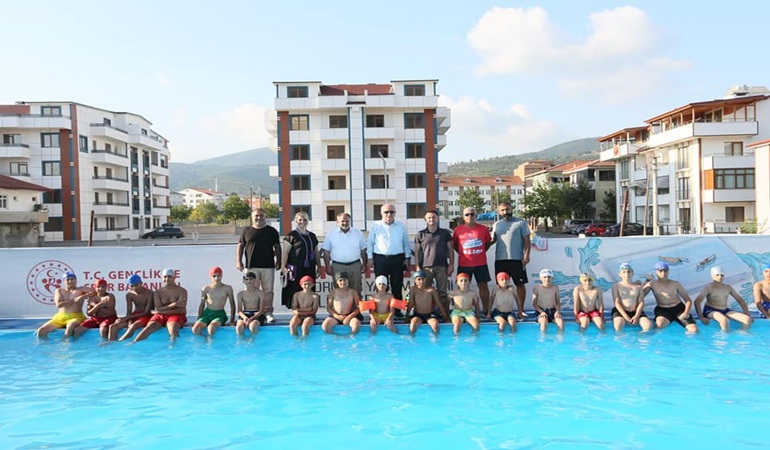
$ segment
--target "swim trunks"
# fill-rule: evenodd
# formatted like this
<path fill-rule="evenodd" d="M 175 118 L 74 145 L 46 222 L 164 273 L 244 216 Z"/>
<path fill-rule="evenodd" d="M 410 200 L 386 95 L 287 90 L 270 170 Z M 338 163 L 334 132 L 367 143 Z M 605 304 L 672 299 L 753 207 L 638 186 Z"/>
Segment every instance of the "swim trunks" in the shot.
<path fill-rule="evenodd" d="M 363 321 L 363 314 L 359 313 L 353 317 L 359 320 L 359 321 Z M 332 316 L 327 317 L 338 322 L 339 325 L 343 325 L 343 321 L 339 320 Z"/>
<path fill-rule="evenodd" d="M 378 323 L 384 323 L 384 322 L 387 318 L 389 314 L 390 313 L 382 313 L 372 312 L 371 315 L 373 317 L 377 320 Z"/>
<path fill-rule="evenodd" d="M 80 326 L 90 329 L 99 328 L 103 325 L 104 326 L 108 326 L 113 324 L 117 320 L 118 316 L 111 316 L 104 318 L 90 317 L 81 323 L 80 322 Z"/>
<path fill-rule="evenodd" d="M 666 307 L 656 306 L 654 310 L 654 318 L 662 317 L 666 319 L 670 322 L 675 322 L 679 324 L 684 327 L 691 324 L 695 324 L 695 322 L 691 315 L 688 315 L 684 320 L 680 320 L 678 316 L 682 314 L 685 310 L 685 304 L 680 302 L 680 303 L 672 307 Z"/>
<path fill-rule="evenodd" d="M 454 317 L 458 317 L 466 319 L 468 318 L 475 317 L 475 314 L 472 309 L 464 310 L 453 309 L 451 313 L 451 317 L 454 318 Z"/>
<path fill-rule="evenodd" d="M 80 323 L 86 320 L 86 316 L 82 312 L 74 313 L 65 313 L 59 312 L 53 316 L 49 323 L 56 325 L 59 328 L 64 328 L 68 323 L 72 321 L 76 321 Z"/>
<path fill-rule="evenodd" d="M 201 316 L 196 322 L 202 322 L 206 324 L 209 324 L 214 321 L 219 321 L 221 325 L 227 324 L 227 315 L 224 310 L 214 310 L 206 308 Z"/>
<path fill-rule="evenodd" d="M 262 315 L 258 316 L 256 320 L 259 322 L 260 326 L 261 326 L 265 325 L 266 321 L 266 317 L 263 313 Z M 250 318 L 254 316 L 258 311 L 254 310 L 247 310 L 249 311 L 244 310 L 243 313 L 248 318 Z"/>
<path fill-rule="evenodd" d="M 159 322 L 162 326 L 166 326 L 169 322 L 173 323 L 177 323 L 183 328 L 187 321 L 186 315 L 182 314 L 164 314 L 158 313 L 153 315 L 150 321 Z"/>
<path fill-rule="evenodd" d="M 764 301 L 766 302 L 762 302 L 762 304 L 765 309 L 765 310 L 770 312 L 770 302 Z"/>
<path fill-rule="evenodd" d="M 513 316 L 515 320 L 515 316 L 513 312 L 514 311 L 506 312 L 501 312 L 495 308 L 495 309 L 492 310 L 491 317 L 494 319 L 499 316 L 503 318 L 504 320 L 508 320 L 509 316 Z"/>
<path fill-rule="evenodd" d="M 146 327 L 152 317 L 152 314 L 147 314 L 149 315 L 145 315 L 131 319 L 131 324 L 139 322 L 142 326 L 142 327 Z"/>
<path fill-rule="evenodd" d="M 616 307 L 612 308 L 611 316 L 613 319 L 617 317 L 623 318 L 622 314 L 619 311 Z M 624 310 L 630 318 L 633 318 L 636 313 L 636 310 L 632 311 Z M 638 318 L 647 317 L 645 313 L 642 310 L 642 312 Z"/>
<path fill-rule="evenodd" d="M 421 314 L 419 313 L 415 313 L 414 312 L 413 317 L 419 318 L 423 322 L 427 323 L 429 319 L 438 319 L 438 316 L 434 313 Z"/>
<path fill-rule="evenodd" d="M 703 310 L 703 316 L 705 317 L 709 317 L 709 314 L 714 312 L 718 312 L 726 316 L 731 311 L 729 308 L 721 309 L 715 308 L 708 305 L 704 305 Z"/>
<path fill-rule="evenodd" d="M 587 312 L 583 311 L 579 311 L 577 315 L 576 316 L 577 320 L 583 317 L 587 317 L 591 319 L 598 317 L 602 318 L 602 314 L 598 311 L 600 310 L 594 310 Z"/>

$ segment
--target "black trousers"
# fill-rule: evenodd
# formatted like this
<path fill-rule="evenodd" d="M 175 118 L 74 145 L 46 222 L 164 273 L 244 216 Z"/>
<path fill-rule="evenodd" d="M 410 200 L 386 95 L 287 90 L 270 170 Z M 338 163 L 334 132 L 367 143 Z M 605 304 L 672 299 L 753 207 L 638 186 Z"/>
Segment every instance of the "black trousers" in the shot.
<path fill-rule="evenodd" d="M 374 268 L 375 276 L 385 275 L 389 280 L 389 284 L 391 292 L 396 299 L 403 300 L 403 287 L 404 269 L 405 253 L 393 255 L 386 255 L 374 254 Z"/>

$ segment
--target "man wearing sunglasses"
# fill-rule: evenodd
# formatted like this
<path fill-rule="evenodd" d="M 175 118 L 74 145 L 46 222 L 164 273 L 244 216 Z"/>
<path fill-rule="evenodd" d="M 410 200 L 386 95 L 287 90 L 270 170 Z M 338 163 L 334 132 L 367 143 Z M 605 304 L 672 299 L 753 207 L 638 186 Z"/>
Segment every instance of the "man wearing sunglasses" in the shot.
<path fill-rule="evenodd" d="M 396 209 L 393 204 L 388 203 L 381 207 L 382 220 L 373 224 L 367 242 L 367 253 L 369 264 L 373 264 L 375 276 L 384 276 L 388 278 L 393 296 L 396 300 L 403 300 L 403 277 L 410 264 L 411 252 L 407 229 L 405 225 L 395 221 Z M 396 313 L 399 318 L 403 314 Z"/>
<path fill-rule="evenodd" d="M 491 236 L 489 230 L 486 226 L 476 223 L 476 212 L 473 207 L 464 208 L 463 215 L 464 224 L 459 225 L 454 229 L 453 240 L 453 246 L 458 255 L 458 263 L 457 274 L 464 273 L 476 280 L 483 309 L 482 314 L 489 312 L 489 290 L 487 284 L 491 279 L 488 267 L 486 252 L 492 244 Z"/>

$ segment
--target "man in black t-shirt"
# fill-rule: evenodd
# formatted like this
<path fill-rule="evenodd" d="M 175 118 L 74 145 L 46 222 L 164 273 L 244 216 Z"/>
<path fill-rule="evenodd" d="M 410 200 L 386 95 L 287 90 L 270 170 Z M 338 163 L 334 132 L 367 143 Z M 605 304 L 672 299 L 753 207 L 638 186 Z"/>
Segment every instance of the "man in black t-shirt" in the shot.
<path fill-rule="evenodd" d="M 267 322 L 271 324 L 275 320 L 273 314 L 273 288 L 276 270 L 280 270 L 281 254 L 280 238 L 276 229 L 267 225 L 265 210 L 258 208 L 252 212 L 253 225 L 244 229 L 236 250 L 236 268 L 241 271 L 245 270 L 255 274 L 257 287 L 264 292 L 267 305 L 266 314 Z"/>
<path fill-rule="evenodd" d="M 426 285 L 430 286 L 435 279 L 435 287 L 439 294 L 440 301 L 446 310 L 449 311 L 449 302 L 447 294 L 448 286 L 448 278 L 451 278 L 454 268 L 454 256 L 452 236 L 451 231 L 439 227 L 438 211 L 432 210 L 425 213 L 426 228 L 416 233 L 414 242 L 416 270 L 425 272 L 427 276 Z"/>

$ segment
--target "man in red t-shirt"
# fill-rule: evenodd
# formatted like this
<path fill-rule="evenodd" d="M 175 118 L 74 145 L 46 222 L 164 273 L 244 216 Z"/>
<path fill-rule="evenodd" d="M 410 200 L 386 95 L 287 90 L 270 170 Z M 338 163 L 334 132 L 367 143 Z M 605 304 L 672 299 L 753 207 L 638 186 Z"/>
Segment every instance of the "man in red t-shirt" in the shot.
<path fill-rule="evenodd" d="M 453 240 L 454 248 L 458 253 L 458 263 L 457 274 L 466 273 L 476 281 L 483 308 L 485 313 L 489 311 L 489 290 L 487 284 L 491 279 L 487 263 L 486 252 L 492 244 L 491 236 L 488 228 L 475 222 L 476 212 L 474 208 L 470 207 L 464 209 L 463 214 L 464 224 L 458 226 L 454 229 Z"/>

